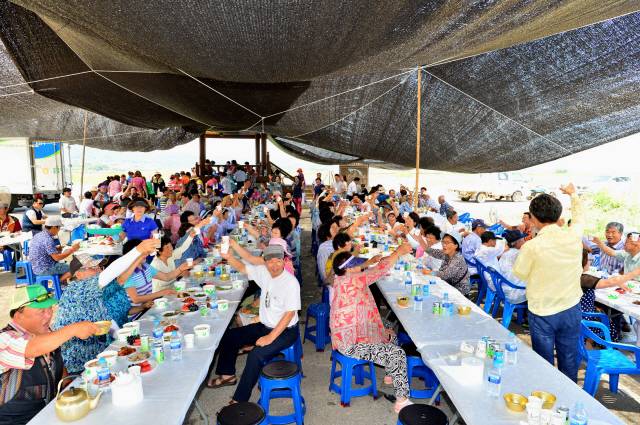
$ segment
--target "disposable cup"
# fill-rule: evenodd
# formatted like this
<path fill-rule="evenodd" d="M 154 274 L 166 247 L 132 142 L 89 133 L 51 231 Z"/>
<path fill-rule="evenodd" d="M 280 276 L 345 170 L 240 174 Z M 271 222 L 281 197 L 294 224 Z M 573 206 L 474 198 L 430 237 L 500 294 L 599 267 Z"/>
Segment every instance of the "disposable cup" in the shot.
<path fill-rule="evenodd" d="M 108 366 L 113 366 L 117 360 L 117 356 L 118 352 L 116 351 L 108 350 L 98 354 L 97 359 L 104 358 Z"/>
<path fill-rule="evenodd" d="M 187 262 L 189 267 L 192 267 L 193 265 L 193 260 L 194 262 L 193 258 L 187 258 Z"/>
<path fill-rule="evenodd" d="M 561 413 L 553 412 L 551 417 L 551 421 L 550 424 L 553 425 L 565 425 L 566 419 L 566 418 L 565 414 Z"/>
<path fill-rule="evenodd" d="M 168 299 L 166 298 L 159 298 L 154 300 L 154 306 L 157 308 L 163 308 L 167 307 L 168 303 Z"/>
<path fill-rule="evenodd" d="M 141 323 L 137 321 L 133 321 L 129 323 L 125 323 L 123 326 L 124 329 L 132 328 L 133 329 L 132 334 L 136 335 L 139 334 L 140 324 Z"/>
<path fill-rule="evenodd" d="M 201 231 L 201 229 L 199 228 L 194 228 L 194 231 L 196 235 L 200 235 Z"/>
<path fill-rule="evenodd" d="M 195 335 L 193 334 L 186 334 L 185 336 L 184 334 L 185 343 L 185 347 L 188 348 L 192 348 L 194 345 L 194 341 Z"/>
<path fill-rule="evenodd" d="M 631 234 L 631 237 L 632 241 L 637 242 L 639 238 L 640 235 L 636 233 L 632 233 L 634 234 Z"/>
<path fill-rule="evenodd" d="M 541 409 L 541 405 L 540 405 L 536 403 L 531 403 L 531 402 L 526 404 L 527 414 L 527 416 L 529 424 L 538 424 L 540 420 Z"/>
<path fill-rule="evenodd" d="M 244 282 L 241 280 L 234 280 L 233 279 L 232 284 L 233 289 L 237 290 L 238 289 L 242 289 Z"/>
<path fill-rule="evenodd" d="M 215 294 L 215 289 L 216 289 L 215 285 L 205 285 L 203 288 L 203 290 L 207 293 L 211 294 Z"/>
<path fill-rule="evenodd" d="M 89 361 L 84 364 L 85 369 L 85 373 L 88 378 L 91 378 L 97 376 L 97 371 L 99 359 L 94 359 Z M 97 363 L 93 366 L 88 366 L 93 363 Z"/>
<path fill-rule="evenodd" d="M 209 336 L 210 332 L 210 325 L 202 324 L 203 325 L 198 325 L 194 327 L 194 332 L 195 336 L 200 337 L 204 337 Z"/>
<path fill-rule="evenodd" d="M 222 208 L 223 207 L 219 205 L 215 208 L 219 211 L 221 211 Z"/>
<path fill-rule="evenodd" d="M 222 254 L 227 254 L 229 249 L 229 245 L 227 244 L 222 244 L 220 248 L 221 255 Z"/>
<path fill-rule="evenodd" d="M 239 229 L 243 229 L 244 227 L 244 222 L 242 221 L 238 221 L 238 227 Z"/>
<path fill-rule="evenodd" d="M 560 187 L 564 189 L 568 188 L 568 187 L 570 183 L 562 183 Z"/>
<path fill-rule="evenodd" d="M 137 365 L 136 365 L 128 368 L 129 375 L 130 374 L 134 376 L 139 376 L 141 371 L 141 367 Z"/>
<path fill-rule="evenodd" d="M 552 410 L 548 409 L 542 409 L 540 415 L 540 424 L 543 425 L 550 425 L 551 423 L 551 419 L 554 412 Z"/>
<path fill-rule="evenodd" d="M 222 244 L 224 244 L 228 245 L 229 243 L 229 236 L 222 236 Z"/>
<path fill-rule="evenodd" d="M 220 311 L 224 311 L 228 309 L 228 300 L 222 299 L 218 301 L 218 306 Z"/>
<path fill-rule="evenodd" d="M 590 234 L 589 236 L 588 234 L 588 239 L 589 241 L 593 241 L 594 239 L 594 235 Z"/>
<path fill-rule="evenodd" d="M 174 284 L 174 289 L 177 291 L 183 291 L 186 287 L 186 283 L 183 281 L 175 281 Z"/>

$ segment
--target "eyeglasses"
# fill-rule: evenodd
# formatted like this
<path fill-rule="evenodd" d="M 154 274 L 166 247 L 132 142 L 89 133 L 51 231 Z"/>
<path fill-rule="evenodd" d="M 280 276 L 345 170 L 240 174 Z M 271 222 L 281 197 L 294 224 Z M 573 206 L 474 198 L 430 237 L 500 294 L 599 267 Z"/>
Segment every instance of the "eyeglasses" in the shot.
<path fill-rule="evenodd" d="M 37 202 L 36 205 L 44 205 L 44 203 L 42 202 Z"/>
<path fill-rule="evenodd" d="M 18 309 L 33 302 L 37 302 L 40 303 L 44 302 L 48 299 L 53 297 L 53 292 L 49 292 L 46 294 L 42 294 L 20 305 L 17 309 Z"/>
<path fill-rule="evenodd" d="M 444 245 L 454 244 L 454 242 L 448 241 L 441 241 L 441 244 Z"/>

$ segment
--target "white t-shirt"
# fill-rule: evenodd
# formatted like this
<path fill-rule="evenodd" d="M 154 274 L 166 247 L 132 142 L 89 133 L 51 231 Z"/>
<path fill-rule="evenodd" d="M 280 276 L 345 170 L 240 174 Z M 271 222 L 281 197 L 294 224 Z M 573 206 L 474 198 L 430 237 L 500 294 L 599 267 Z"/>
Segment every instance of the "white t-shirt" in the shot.
<path fill-rule="evenodd" d="M 37 216 L 35 211 L 31 210 L 27 210 L 26 212 L 26 216 L 32 220 L 37 220 Z"/>
<path fill-rule="evenodd" d="M 356 194 L 357 192 L 358 187 L 355 182 L 356 181 L 352 181 L 348 186 L 347 191 L 347 195 L 349 196 L 353 196 L 355 192 Z"/>
<path fill-rule="evenodd" d="M 340 192 L 344 189 L 345 185 L 344 182 L 340 181 L 341 182 L 334 182 L 331 186 L 331 188 L 335 189 L 336 194 L 340 194 Z"/>
<path fill-rule="evenodd" d="M 86 213 L 88 217 L 92 217 L 93 200 L 91 199 L 83 199 L 83 200 L 80 205 L 79 210 L 80 213 Z"/>
<path fill-rule="evenodd" d="M 254 280 L 258 286 L 262 289 L 260 300 L 260 322 L 266 326 L 274 329 L 287 311 L 296 311 L 288 326 L 289 327 L 298 324 L 298 315 L 297 311 L 301 309 L 300 286 L 297 280 L 294 276 L 283 269 L 282 273 L 274 279 L 269 272 L 265 265 L 246 265 L 247 274 L 250 280 Z M 265 307 L 267 298 L 269 299 L 269 308 Z"/>
<path fill-rule="evenodd" d="M 73 197 L 67 197 L 63 195 L 60 199 L 59 204 L 60 209 L 66 209 L 66 210 L 71 212 L 72 213 L 76 211 L 76 205 L 75 201 Z"/>

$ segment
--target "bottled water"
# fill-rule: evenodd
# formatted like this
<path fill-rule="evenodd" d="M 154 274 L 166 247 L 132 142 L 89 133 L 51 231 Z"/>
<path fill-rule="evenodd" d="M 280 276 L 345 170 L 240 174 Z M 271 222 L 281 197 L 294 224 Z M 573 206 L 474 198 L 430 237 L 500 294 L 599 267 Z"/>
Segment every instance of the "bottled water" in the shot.
<path fill-rule="evenodd" d="M 416 295 L 414 298 L 415 303 L 414 304 L 414 310 L 417 311 L 422 311 L 423 307 L 423 297 L 419 295 Z"/>
<path fill-rule="evenodd" d="M 110 392 L 110 374 L 109 367 L 106 362 L 105 358 L 99 358 L 99 364 L 97 370 L 98 388 L 105 393 Z"/>
<path fill-rule="evenodd" d="M 406 272 L 405 281 L 405 293 L 407 294 L 411 294 L 412 284 L 412 280 L 410 272 Z"/>
<path fill-rule="evenodd" d="M 448 315 L 450 306 L 449 304 L 449 300 L 448 293 L 444 293 L 444 296 L 442 302 L 442 314 L 446 316 Z"/>
<path fill-rule="evenodd" d="M 218 301 L 218 300 L 214 298 L 210 302 L 210 308 L 209 315 L 211 319 L 217 319 L 219 318 Z"/>
<path fill-rule="evenodd" d="M 513 332 L 510 332 L 507 340 L 505 345 L 506 357 L 507 363 L 512 364 L 517 364 L 517 341 Z"/>
<path fill-rule="evenodd" d="M 436 281 L 435 279 L 435 275 L 433 271 L 430 275 L 429 280 L 429 284 L 431 285 L 435 285 Z"/>
<path fill-rule="evenodd" d="M 181 340 L 176 331 L 174 330 L 171 337 L 170 341 L 171 357 L 172 361 L 176 362 L 182 360 Z"/>
<path fill-rule="evenodd" d="M 582 402 L 576 402 L 570 413 L 569 424 L 572 425 L 587 425 L 588 421 L 588 418 Z"/>
<path fill-rule="evenodd" d="M 401 277 L 401 273 L 399 261 L 394 264 L 394 276 L 395 278 L 399 278 Z"/>
<path fill-rule="evenodd" d="M 153 332 L 154 343 L 158 342 L 162 344 L 163 342 L 163 335 L 164 331 L 163 327 L 159 325 L 159 321 L 155 319 L 154 323 Z"/>
<path fill-rule="evenodd" d="M 501 377 L 501 372 L 502 362 L 497 358 L 493 360 L 493 365 L 488 374 L 487 393 L 487 397 L 493 399 L 497 399 L 500 397 Z"/>

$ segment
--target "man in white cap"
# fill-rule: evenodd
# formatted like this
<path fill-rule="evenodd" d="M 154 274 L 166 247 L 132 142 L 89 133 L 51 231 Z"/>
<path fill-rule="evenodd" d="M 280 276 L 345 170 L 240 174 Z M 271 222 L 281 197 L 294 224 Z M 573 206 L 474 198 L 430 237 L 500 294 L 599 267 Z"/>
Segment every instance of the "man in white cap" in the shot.
<path fill-rule="evenodd" d="M 65 252 L 61 252 L 61 247 L 55 245 L 54 238 L 59 232 L 62 225 L 61 219 L 57 217 L 48 217 L 45 222 L 45 230 L 34 236 L 29 245 L 29 258 L 34 273 L 41 276 L 46 275 L 60 275 L 60 282 L 66 281 L 70 276 L 68 263 L 60 261 L 79 250 L 79 243 L 74 244 L 71 249 Z"/>
<path fill-rule="evenodd" d="M 74 337 L 85 339 L 101 330 L 95 323 L 85 321 L 66 326 L 54 332 L 50 331 L 50 324 L 53 314 L 53 305 L 59 302 L 41 285 L 32 285 L 16 289 L 13 293 L 9 304 L 11 321 L 0 333 L 0 379 L 2 383 L 2 397 L 0 397 L 0 423 L 13 424 L 26 424 L 56 397 L 58 384 L 67 373 L 60 348 L 62 344 Z"/>
<path fill-rule="evenodd" d="M 254 280 L 263 292 L 260 298 L 260 322 L 237 328 L 227 330 L 219 344 L 220 350 L 216 373 L 218 377 L 208 384 L 208 388 L 218 388 L 237 384 L 235 365 L 239 349 L 247 345 L 256 345 L 250 352 L 239 384 L 229 404 L 249 401 L 252 390 L 258 379 L 264 362 L 269 361 L 281 351 L 294 344 L 299 335 L 297 311 L 301 308 L 300 285 L 295 277 L 284 270 L 285 251 L 281 245 L 268 245 L 264 250 L 265 265 L 244 264 L 233 256 L 231 252 L 222 255 L 233 269 L 248 276 L 249 280 Z"/>

